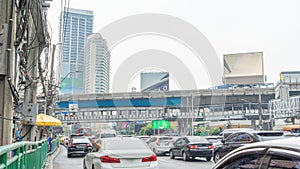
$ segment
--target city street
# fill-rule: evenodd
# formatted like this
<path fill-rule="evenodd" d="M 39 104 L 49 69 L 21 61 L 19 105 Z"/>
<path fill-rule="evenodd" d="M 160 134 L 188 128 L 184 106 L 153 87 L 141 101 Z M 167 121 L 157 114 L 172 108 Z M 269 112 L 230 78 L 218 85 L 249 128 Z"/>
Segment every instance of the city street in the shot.
<path fill-rule="evenodd" d="M 214 163 L 212 161 L 208 162 L 204 159 L 201 158 L 186 162 L 184 161 L 180 158 L 176 158 L 175 160 L 171 160 L 168 156 L 160 156 L 158 157 L 159 167 L 161 169 L 182 169 L 186 168 L 191 169 L 200 169 L 198 168 L 208 169 L 212 167 Z M 62 146 L 60 146 L 60 152 L 54 160 L 53 163 L 53 168 L 56 169 L 70 169 L 68 168 L 77 169 L 82 169 L 83 167 L 83 157 L 79 157 L 67 158 L 67 153 L 66 149 Z"/>

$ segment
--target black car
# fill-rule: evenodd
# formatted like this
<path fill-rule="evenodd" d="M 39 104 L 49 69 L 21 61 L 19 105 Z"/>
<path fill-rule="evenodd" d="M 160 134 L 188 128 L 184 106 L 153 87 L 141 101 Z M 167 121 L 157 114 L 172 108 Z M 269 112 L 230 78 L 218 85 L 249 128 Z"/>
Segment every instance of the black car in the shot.
<path fill-rule="evenodd" d="M 68 146 L 67 151 L 67 156 L 68 158 L 72 156 L 84 156 L 88 153 L 92 151 L 92 145 L 88 138 L 72 138 L 72 139 Z"/>
<path fill-rule="evenodd" d="M 213 148 L 214 148 L 213 144 L 208 141 L 204 138 L 199 136 L 185 136 L 187 137 L 182 137 L 177 139 L 173 144 L 173 147 L 171 147 L 170 152 L 170 158 L 173 159 L 176 157 L 183 157 L 183 160 L 186 161 L 192 159 L 190 158 L 194 159 L 196 157 L 202 157 L 206 158 L 207 161 L 210 161 L 212 157 L 213 153 Z"/>
<path fill-rule="evenodd" d="M 218 161 L 224 156 L 233 150 L 247 144 L 258 142 L 260 141 L 258 137 L 249 132 L 237 132 L 228 136 L 227 138 L 222 140 L 222 142 L 223 144 L 216 146 L 214 150 L 214 161 L 216 162 Z"/>
<path fill-rule="evenodd" d="M 252 168 L 259 169 L 295 169 L 300 168 L 300 138 L 291 138 L 276 140 L 261 142 L 247 145 L 239 148 L 229 153 L 223 158 L 214 165 L 212 169 L 229 169 L 233 168 L 244 169 L 248 169 Z"/>

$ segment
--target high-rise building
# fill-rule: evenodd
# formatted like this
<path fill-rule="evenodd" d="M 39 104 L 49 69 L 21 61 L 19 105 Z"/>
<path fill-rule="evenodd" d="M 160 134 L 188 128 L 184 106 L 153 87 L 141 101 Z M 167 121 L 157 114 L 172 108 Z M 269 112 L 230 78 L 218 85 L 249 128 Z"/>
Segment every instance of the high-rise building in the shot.
<path fill-rule="evenodd" d="M 87 39 L 87 41 L 85 49 L 85 76 L 84 85 L 85 93 L 107 93 L 109 92 L 110 68 L 110 54 L 108 50 L 107 44 L 105 39 L 102 38 L 101 34 L 97 33 L 90 35 Z"/>
<path fill-rule="evenodd" d="M 60 63 L 61 65 L 59 70 L 61 82 L 60 86 L 61 88 L 60 93 L 62 94 L 79 93 L 83 93 L 83 76 L 84 74 L 83 69 L 85 61 L 85 44 L 87 36 L 91 35 L 93 31 L 93 12 L 88 10 L 75 9 L 71 8 L 65 8 L 63 13 L 62 11 L 60 16 L 59 33 L 59 41 L 62 42 L 62 49 Z"/>

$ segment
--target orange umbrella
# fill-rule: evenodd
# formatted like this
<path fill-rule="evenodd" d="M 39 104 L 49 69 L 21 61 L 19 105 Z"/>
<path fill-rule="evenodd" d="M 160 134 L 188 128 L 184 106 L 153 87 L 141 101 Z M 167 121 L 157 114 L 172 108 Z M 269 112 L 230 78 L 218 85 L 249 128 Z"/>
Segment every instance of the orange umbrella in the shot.
<path fill-rule="evenodd" d="M 36 126 L 61 126 L 61 121 L 54 117 L 44 114 L 38 114 L 36 118 Z"/>

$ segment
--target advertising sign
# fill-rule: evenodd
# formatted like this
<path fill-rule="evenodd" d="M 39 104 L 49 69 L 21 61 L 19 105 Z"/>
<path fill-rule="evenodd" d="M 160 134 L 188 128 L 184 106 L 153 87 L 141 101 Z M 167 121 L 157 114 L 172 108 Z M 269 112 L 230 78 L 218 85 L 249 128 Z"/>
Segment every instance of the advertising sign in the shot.
<path fill-rule="evenodd" d="M 141 91 L 145 92 L 150 91 L 169 91 L 169 73 L 167 72 L 153 72 L 149 73 L 141 73 Z"/>
<path fill-rule="evenodd" d="M 264 83 L 264 79 L 263 58 L 263 53 L 261 52 L 255 52 L 251 53 L 247 53 L 229 54 L 224 55 L 224 83 L 227 84 L 259 84 Z"/>

